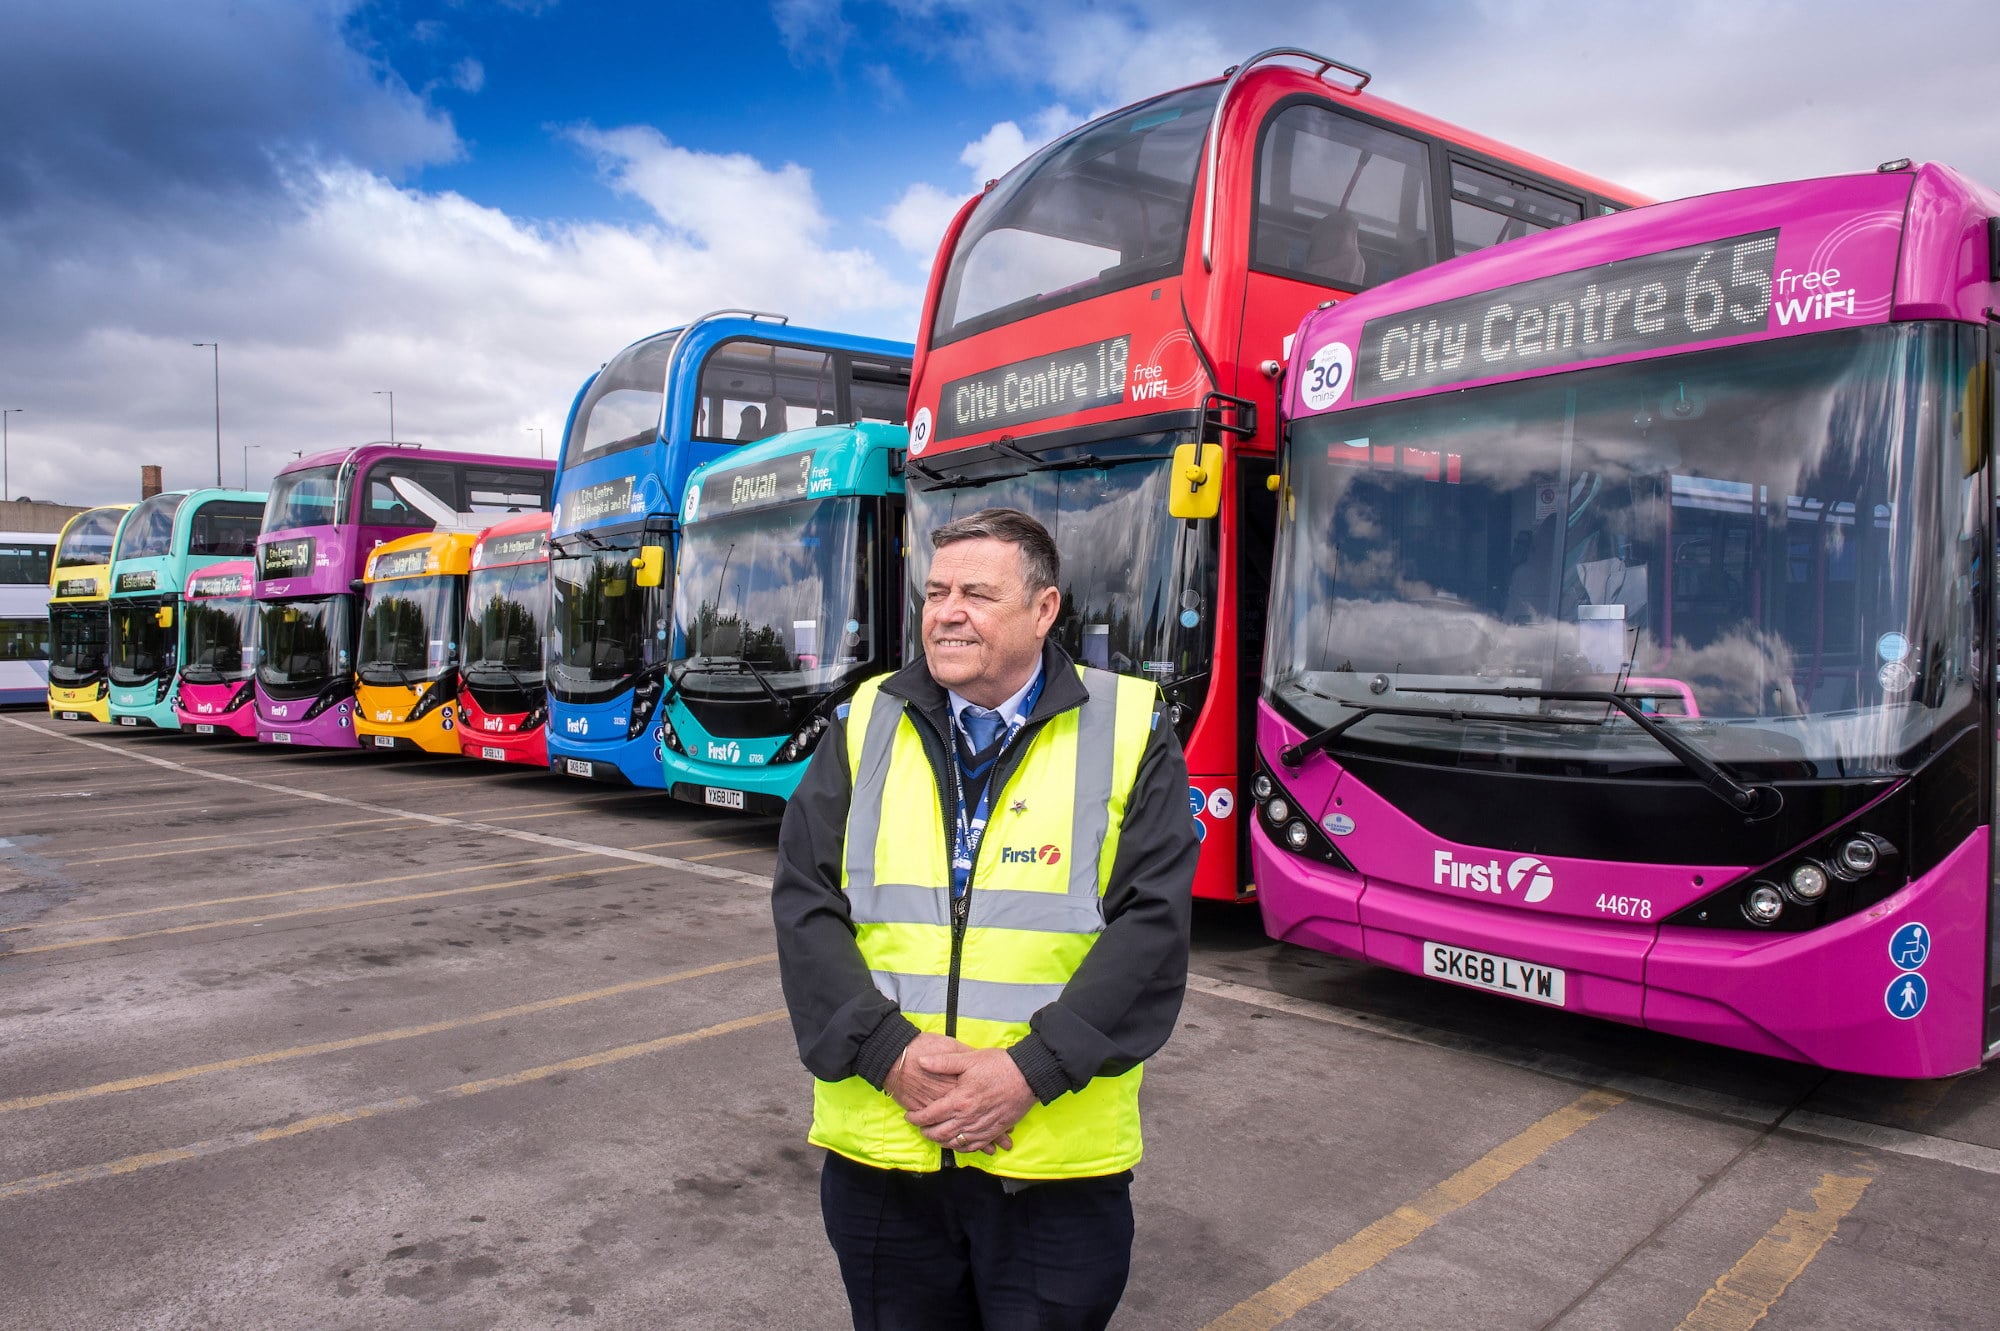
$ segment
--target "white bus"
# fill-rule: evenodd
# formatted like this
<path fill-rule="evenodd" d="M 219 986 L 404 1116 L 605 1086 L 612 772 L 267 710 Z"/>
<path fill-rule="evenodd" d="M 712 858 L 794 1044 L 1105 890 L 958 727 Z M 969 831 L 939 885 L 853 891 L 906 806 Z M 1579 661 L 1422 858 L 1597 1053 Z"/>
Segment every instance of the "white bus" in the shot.
<path fill-rule="evenodd" d="M 0 531 L 0 705 L 31 705 L 39 707 L 46 703 L 50 644 L 49 596 L 51 567 L 57 539 L 56 533 Z"/>

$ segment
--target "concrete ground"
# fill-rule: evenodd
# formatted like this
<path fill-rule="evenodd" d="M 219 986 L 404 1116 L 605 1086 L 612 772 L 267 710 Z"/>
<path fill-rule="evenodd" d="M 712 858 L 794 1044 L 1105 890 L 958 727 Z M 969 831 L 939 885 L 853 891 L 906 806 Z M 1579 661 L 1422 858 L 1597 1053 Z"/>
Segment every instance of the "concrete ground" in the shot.
<path fill-rule="evenodd" d="M 418 757 L 266 748 L 0 714 L 0 1328 L 823 1327 L 847 1324 L 817 1214 L 817 1155 L 804 1144 L 810 1090 L 783 1022 L 765 900 L 776 825 L 526 770 Z M 1254 911 L 1216 907 L 1196 916 L 1194 979 L 1178 1035 L 1149 1067 L 1135 1267 L 1118 1328 L 1963 1327 L 2000 1326 L 2000 1083 L 1991 1072 L 1930 1084 L 1868 1081 L 1708 1048 L 1280 947 L 1263 938 Z"/>

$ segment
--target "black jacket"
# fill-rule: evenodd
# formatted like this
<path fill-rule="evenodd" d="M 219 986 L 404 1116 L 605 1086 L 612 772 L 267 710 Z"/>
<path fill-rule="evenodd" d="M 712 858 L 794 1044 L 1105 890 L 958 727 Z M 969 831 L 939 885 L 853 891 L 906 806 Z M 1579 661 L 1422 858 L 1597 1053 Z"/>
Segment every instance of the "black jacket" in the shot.
<path fill-rule="evenodd" d="M 1199 843 L 1190 811 L 1185 760 L 1171 723 L 1157 710 L 1125 816 L 1104 907 L 1105 930 L 1057 999 L 1033 1015 L 1030 1033 L 1008 1051 L 1043 1103 L 1084 1086 L 1095 1076 L 1122 1074 L 1156 1052 L 1171 1034 L 1185 990 L 1192 886 Z M 874 984 L 861 954 L 840 878 L 851 789 L 844 726 L 834 725 L 824 737 L 784 815 L 773 887 L 773 903 L 782 983 L 802 1060 L 816 1078 L 836 1082 L 858 1074 L 878 1088 L 919 1029 Z M 948 778 L 944 737 L 951 720 L 948 698 L 921 657 L 886 680 L 881 691 L 911 711 L 934 771 Z M 1050 717 L 1081 705 L 1087 695 L 1066 652 L 1045 641 L 1042 664 L 1046 682 L 1026 725 L 993 777 L 997 807 L 1030 739 Z"/>

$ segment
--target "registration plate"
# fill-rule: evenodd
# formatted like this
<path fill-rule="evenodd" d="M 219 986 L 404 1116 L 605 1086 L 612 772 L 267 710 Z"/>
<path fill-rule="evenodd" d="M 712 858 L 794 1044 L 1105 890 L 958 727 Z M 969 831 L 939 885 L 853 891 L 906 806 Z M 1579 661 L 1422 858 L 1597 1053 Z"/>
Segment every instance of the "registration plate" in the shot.
<path fill-rule="evenodd" d="M 710 786 L 705 788 L 705 800 L 708 805 L 740 810 L 744 808 L 744 793 L 737 790 Z"/>
<path fill-rule="evenodd" d="M 139 718 L 135 716 L 121 716 L 117 718 L 118 724 L 130 727 L 137 727 L 139 724 Z"/>
<path fill-rule="evenodd" d="M 216 734 L 216 728 L 214 724 L 210 723 L 197 723 L 194 728 L 196 733 L 205 735 Z"/>
<path fill-rule="evenodd" d="M 270 742 L 278 744 L 291 744 L 293 741 L 292 735 L 288 732 L 272 732 L 270 735 Z"/>
<path fill-rule="evenodd" d="M 565 759 L 565 772 L 572 776 L 589 777 L 593 775 L 593 765 L 589 760 Z"/>
<path fill-rule="evenodd" d="M 1423 944 L 1424 973 L 1430 977 L 1555 1006 L 1565 1006 L 1565 975 L 1564 970 L 1433 942 Z"/>
<path fill-rule="evenodd" d="M 393 749 L 396 743 L 395 737 L 387 735 L 372 736 L 374 747 Z"/>
<path fill-rule="evenodd" d="M 480 753 L 481 758 L 497 761 L 504 761 L 507 755 L 504 749 L 488 746 L 481 746 Z"/>
<path fill-rule="evenodd" d="M 87 719 L 84 713 L 76 711 L 61 711 L 57 713 L 58 719 L 70 720 L 74 721 Z"/>

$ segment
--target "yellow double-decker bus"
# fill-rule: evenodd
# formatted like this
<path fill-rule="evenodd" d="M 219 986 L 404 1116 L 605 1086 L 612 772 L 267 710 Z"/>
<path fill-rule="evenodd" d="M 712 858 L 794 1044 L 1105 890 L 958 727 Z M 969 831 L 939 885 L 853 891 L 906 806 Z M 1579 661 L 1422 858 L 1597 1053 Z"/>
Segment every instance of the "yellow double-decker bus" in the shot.
<path fill-rule="evenodd" d="M 369 554 L 363 581 L 362 621 L 355 664 L 356 732 L 363 748 L 414 750 L 456 756 L 460 755 L 458 689 L 465 586 L 478 531 L 439 531 L 413 534 L 384 543 Z"/>
<path fill-rule="evenodd" d="M 107 659 L 109 628 L 110 567 L 118 531 L 132 504 L 93 507 L 69 520 L 60 535 L 50 573 L 50 644 L 48 708 L 51 715 L 63 719 L 109 722 Z"/>

